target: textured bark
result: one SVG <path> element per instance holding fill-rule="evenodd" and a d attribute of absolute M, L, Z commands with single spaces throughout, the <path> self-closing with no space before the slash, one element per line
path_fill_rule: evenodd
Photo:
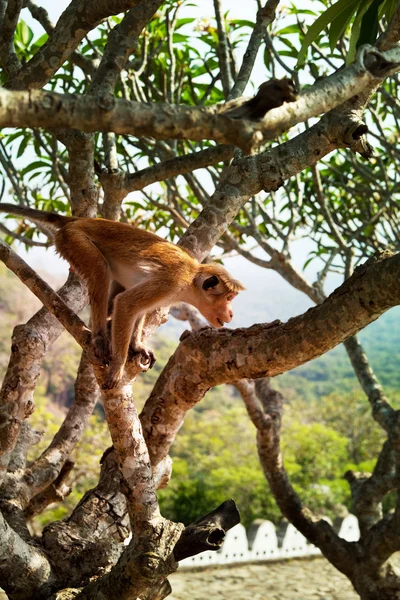
<path fill-rule="evenodd" d="M 89 582 L 91 578 L 101 575 L 112 565 L 116 563 L 124 549 L 122 542 L 128 537 L 130 530 L 126 499 L 121 490 L 121 477 L 114 452 L 107 451 L 103 457 L 99 482 L 95 488 L 87 492 L 68 518 L 63 521 L 56 521 L 47 526 L 43 532 L 43 547 L 57 566 L 57 574 L 60 582 L 67 586 L 82 586 Z"/>
<path fill-rule="evenodd" d="M 11 92 L 4 89 L 0 91 L 0 126 L 51 127 L 72 127 L 88 132 L 101 130 L 119 133 L 132 133 L 137 136 L 150 135 L 157 139 L 191 139 L 195 140 L 212 139 L 220 143 L 236 145 L 246 150 L 276 136 L 296 124 L 333 108 L 360 93 L 369 86 L 374 86 L 400 67 L 400 50 L 395 48 L 382 54 L 371 47 L 364 46 L 358 57 L 358 62 L 336 73 L 304 93 L 297 101 L 270 111 L 260 124 L 242 120 L 234 120 L 217 113 L 218 108 L 179 107 L 167 104 L 151 105 L 116 99 L 110 96 L 78 97 L 46 92 Z"/>
<path fill-rule="evenodd" d="M 50 345 L 56 340 L 63 330 L 60 322 L 43 307 L 39 312 L 30 319 L 27 324 L 18 326 L 14 329 L 10 362 L 2 386 L 0 394 L 1 418 L 0 453 L 0 481 L 3 481 L 7 466 L 18 438 L 21 425 L 34 409 L 33 394 L 39 375 L 42 362 Z M 59 292 L 61 297 L 78 313 L 87 303 L 87 297 L 84 289 L 76 276 L 71 276 Z"/>
<path fill-rule="evenodd" d="M 9 596 L 11 600 L 26 600 L 29 598 L 35 598 L 39 599 L 48 596 L 50 591 L 54 576 L 49 562 L 45 556 L 38 549 L 22 540 L 18 534 L 9 526 L 0 512 L 0 576 L 3 588 Z M 29 573 L 29 577 L 24 576 L 27 571 Z M 22 576 L 16 576 L 16 574 L 25 574 Z"/>
<path fill-rule="evenodd" d="M 2 498 L 13 499 L 13 503 L 25 510 L 32 499 L 43 491 L 57 479 L 70 454 L 81 438 L 99 395 L 99 391 L 92 367 L 84 355 L 79 366 L 75 389 L 75 397 L 64 421 L 48 448 L 42 454 L 28 469 L 5 478 L 5 494 Z"/>
<path fill-rule="evenodd" d="M 171 573 L 176 570 L 177 566 L 172 553 L 174 547 L 181 534 L 183 526 L 165 520 L 161 518 L 156 521 L 147 535 L 143 535 L 138 542 L 132 540 L 111 572 L 89 585 L 77 596 L 77 600 L 115 600 L 116 596 L 120 600 L 135 600 L 154 586 L 158 586 Z"/>
<path fill-rule="evenodd" d="M 14 45 L 14 32 L 19 19 L 20 12 L 23 6 L 23 0 L 8 0 L 6 3 L 6 9 L 0 11 L 0 32 L 1 36 L 0 49 L 0 59 L 5 72 L 9 75 L 13 75 L 20 69 L 21 65 L 16 53 Z"/>
<path fill-rule="evenodd" d="M 106 416 L 117 458 L 120 471 L 124 479 L 124 489 L 128 502 L 128 509 L 130 513 L 134 534 L 137 535 L 148 527 L 148 523 L 159 520 L 160 516 L 148 451 L 146 444 L 143 437 L 142 428 L 134 402 L 130 384 L 124 386 L 105 391 L 103 398 Z"/>
<path fill-rule="evenodd" d="M 379 258 L 371 259 L 355 270 L 354 274 L 323 303 L 284 323 L 262 324 L 235 330 L 223 329 L 219 330 L 207 329 L 186 337 L 167 364 L 142 412 L 141 418 L 150 452 L 152 464 L 156 464 L 166 456 L 187 411 L 199 401 L 210 387 L 244 378 L 273 377 L 319 356 L 351 336 L 376 319 L 387 310 L 400 303 L 400 285 L 398 279 L 400 264 L 400 254 L 383 253 Z M 185 378 L 181 378 L 182 368 L 186 374 Z"/>
<path fill-rule="evenodd" d="M 240 522 L 240 516 L 236 504 L 232 499 L 224 502 L 213 511 L 186 527 L 183 531 L 174 549 L 174 556 L 177 561 L 182 560 L 187 557 L 192 556 L 207 550 L 215 551 L 221 548 L 226 532 Z"/>
<path fill-rule="evenodd" d="M 86 0 L 73 0 L 62 14 L 45 44 L 40 48 L 29 62 L 19 71 L 17 75 L 7 82 L 7 87 L 14 90 L 33 89 L 39 89 L 46 84 L 77 47 L 86 34 L 104 19 L 111 15 L 118 14 L 138 4 L 140 0 L 119 0 L 111 3 L 107 0 L 96 0 L 95 2 Z"/>

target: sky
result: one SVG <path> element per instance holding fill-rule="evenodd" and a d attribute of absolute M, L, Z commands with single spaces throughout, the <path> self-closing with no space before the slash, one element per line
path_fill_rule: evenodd
<path fill-rule="evenodd" d="M 250 313 L 243 321 L 243 315 L 247 313 L 243 308 L 251 295 L 253 301 L 261 302 L 266 298 L 265 321 L 269 321 L 276 318 L 285 319 L 298 313 L 300 307 L 307 308 L 310 304 L 304 295 L 294 289 L 275 273 L 252 264 L 240 257 L 234 257 L 225 261 L 226 267 L 239 279 L 243 282 L 247 289 L 236 301 L 241 303 L 241 320 L 232 322 L 232 326 L 248 325 L 253 322 Z M 52 276 L 59 275 L 61 280 L 68 274 L 68 264 L 57 256 L 53 248 L 46 251 L 39 248 L 31 248 L 27 253 L 22 246 L 15 247 L 18 253 L 35 269 L 49 272 Z M 245 3 L 241 0 L 225 0 L 222 5 L 224 11 L 229 10 L 232 17 L 254 20 L 256 15 L 257 5 L 255 0 L 249 0 Z M 293 250 L 292 254 L 293 262 L 297 268 L 301 269 L 313 245 L 304 239 L 293 244 Z M 53 23 L 55 23 L 62 12 L 69 3 L 69 0 L 38 0 L 37 4 L 46 8 Z M 205 18 L 213 16 L 213 0 L 196 0 L 197 7 L 192 6 L 185 9 L 188 15 L 200 18 Z M 255 87 L 265 80 L 261 51 L 253 75 L 253 83 Z M 43 31 L 40 25 L 31 18 L 28 9 L 23 9 L 22 17 L 34 31 L 37 36 L 42 35 Z M 308 271 L 312 279 L 315 275 L 315 267 L 311 266 Z M 273 308 L 273 298 L 278 298 L 277 307 Z M 292 302 L 297 296 L 299 301 Z"/>

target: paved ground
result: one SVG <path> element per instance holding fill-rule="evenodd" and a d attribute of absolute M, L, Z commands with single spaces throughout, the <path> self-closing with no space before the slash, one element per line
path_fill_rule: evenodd
<path fill-rule="evenodd" d="M 180 570 L 169 577 L 173 591 L 168 600 L 324 600 L 359 600 L 359 596 L 354 591 L 349 581 L 337 571 L 323 558 L 304 560 L 293 560 L 274 563 L 261 563 L 249 565 L 236 565 L 229 567 L 215 568 L 209 568 L 197 571 Z"/>

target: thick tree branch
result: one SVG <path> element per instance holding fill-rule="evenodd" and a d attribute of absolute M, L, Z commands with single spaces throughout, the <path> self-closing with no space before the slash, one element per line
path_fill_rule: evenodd
<path fill-rule="evenodd" d="M 84 36 L 103 20 L 109 16 L 114 15 L 129 9 L 138 4 L 141 0 L 118 0 L 111 3 L 107 0 L 73 0 L 62 14 L 48 39 L 29 62 L 21 69 L 17 75 L 7 82 L 6 86 L 10 89 L 19 90 L 41 88 L 46 84 L 77 47 Z"/>
<path fill-rule="evenodd" d="M 43 307 L 24 325 L 14 328 L 12 350 L 9 364 L 0 393 L 1 421 L 0 448 L 0 482 L 2 482 L 7 469 L 8 462 L 19 434 L 21 425 L 34 409 L 33 394 L 39 375 L 42 361 L 49 347 L 63 331 L 63 327 L 56 318 Z M 87 296 L 84 288 L 76 276 L 70 275 L 66 283 L 58 293 L 74 311 L 79 312 L 87 304 Z"/>
<path fill-rule="evenodd" d="M 268 139 L 273 139 L 280 133 L 296 124 L 333 108 L 378 82 L 397 69 L 400 63 L 400 47 L 382 54 L 371 47 L 364 46 L 360 52 L 356 63 L 336 73 L 317 85 L 303 93 L 297 101 L 269 111 L 261 123 L 242 120 L 235 120 L 218 113 L 219 107 L 204 108 L 177 106 L 166 104 L 145 104 L 106 97 L 77 97 L 39 91 L 19 92 L 0 90 L 0 125 L 22 127 L 73 127 L 88 132 L 101 130 L 119 133 L 132 133 L 137 136 L 150 135 L 157 139 L 213 139 L 219 143 L 232 144 L 248 150 Z"/>
<path fill-rule="evenodd" d="M 186 527 L 183 531 L 174 549 L 174 556 L 177 561 L 180 561 L 187 557 L 192 556 L 207 550 L 215 551 L 221 548 L 226 532 L 240 522 L 240 517 L 238 509 L 233 500 L 228 500 L 206 515 L 200 518 Z"/>
<path fill-rule="evenodd" d="M 46 489 L 50 484 L 56 480 L 75 446 L 80 441 L 89 418 L 92 413 L 99 394 L 99 390 L 93 370 L 85 355 L 83 353 L 79 367 L 75 387 L 75 398 L 63 423 L 49 446 L 33 464 L 25 471 L 14 476 L 8 476 L 5 482 L 8 498 L 13 498 L 14 503 L 25 509 L 32 498 Z"/>
<path fill-rule="evenodd" d="M 206 391 L 212 386 L 244 378 L 255 378 L 278 375 L 319 356 L 351 336 L 376 319 L 388 309 L 400 303 L 400 287 L 398 275 L 400 267 L 400 254 L 385 253 L 374 259 L 370 259 L 362 266 L 357 268 L 352 276 L 321 304 L 283 324 L 276 323 L 255 325 L 247 329 L 231 330 L 204 330 L 186 337 L 182 342 L 160 376 L 143 410 L 141 417 L 146 439 L 150 450 L 151 461 L 154 466 L 166 456 L 187 411 L 202 398 Z M 182 379 L 182 368 L 188 375 Z"/>
<path fill-rule="evenodd" d="M 121 476 L 117 463 L 115 452 L 109 450 L 104 453 L 101 462 L 101 471 L 99 481 L 95 488 L 87 492 L 66 521 L 56 521 L 50 524 L 44 529 L 42 539 L 45 550 L 50 553 L 54 561 L 58 565 L 60 578 L 71 586 L 80 586 L 84 582 L 88 582 L 91 577 L 102 574 L 105 568 L 115 564 L 123 551 L 122 541 L 128 537 L 130 530 L 126 499 L 121 490 Z M 75 544 L 69 543 L 72 538 Z"/>
<path fill-rule="evenodd" d="M 23 6 L 23 0 L 8 0 L 5 11 L 0 11 L 0 57 L 5 73 L 12 76 L 21 68 L 21 63 L 17 56 L 14 45 L 14 36 L 20 13 Z"/>
<path fill-rule="evenodd" d="M 143 593 L 160 583 L 172 572 L 176 570 L 177 566 L 173 556 L 173 550 L 183 530 L 183 525 L 177 524 L 161 519 L 153 526 L 152 531 L 137 541 L 133 539 L 123 553 L 118 562 L 109 573 L 85 587 L 81 593 L 76 596 L 76 600 L 113 600 L 117 597 L 121 600 L 131 600 L 141 597 Z"/>
<path fill-rule="evenodd" d="M 1 540 L 0 549 L 0 578 L 5 592 L 11 597 L 16 600 L 23 600 L 38 597 L 43 593 L 50 591 L 50 585 L 54 576 L 52 572 L 50 564 L 46 557 L 33 546 L 28 544 L 19 537 L 17 533 L 9 526 L 0 512 L 0 536 Z"/>

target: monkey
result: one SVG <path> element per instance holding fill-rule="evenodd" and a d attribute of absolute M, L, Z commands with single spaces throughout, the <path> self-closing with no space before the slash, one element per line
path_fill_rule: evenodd
<path fill-rule="evenodd" d="M 219 263 L 200 264 L 189 251 L 163 239 L 157 235 L 128 224 L 97 218 L 88 218 L 64 216 L 56 213 L 27 208 L 0 202 L 0 212 L 25 217 L 47 229 L 53 238 L 57 252 L 87 284 L 91 309 L 91 326 L 92 332 L 91 347 L 88 352 L 90 361 L 103 365 L 109 363 L 103 388 L 114 388 L 122 378 L 130 346 L 134 354 L 139 355 L 150 368 L 154 365 L 155 359 L 153 351 L 141 342 L 145 315 L 157 308 L 170 306 L 174 302 L 183 301 L 195 306 L 213 327 L 220 328 L 231 321 L 233 316 L 231 305 L 233 298 L 245 287 L 230 275 Z M 111 303 L 113 307 L 111 322 L 111 350 L 107 330 L 107 317 Z"/>
<path fill-rule="evenodd" d="M 272 79 L 261 84 L 256 95 L 251 99 L 239 106 L 228 110 L 222 113 L 230 118 L 237 119 L 259 120 L 263 118 L 268 111 L 272 109 L 280 106 L 285 102 L 291 102 L 296 100 L 298 96 L 294 82 L 290 79 L 284 78 L 280 80 L 276 79 Z"/>

